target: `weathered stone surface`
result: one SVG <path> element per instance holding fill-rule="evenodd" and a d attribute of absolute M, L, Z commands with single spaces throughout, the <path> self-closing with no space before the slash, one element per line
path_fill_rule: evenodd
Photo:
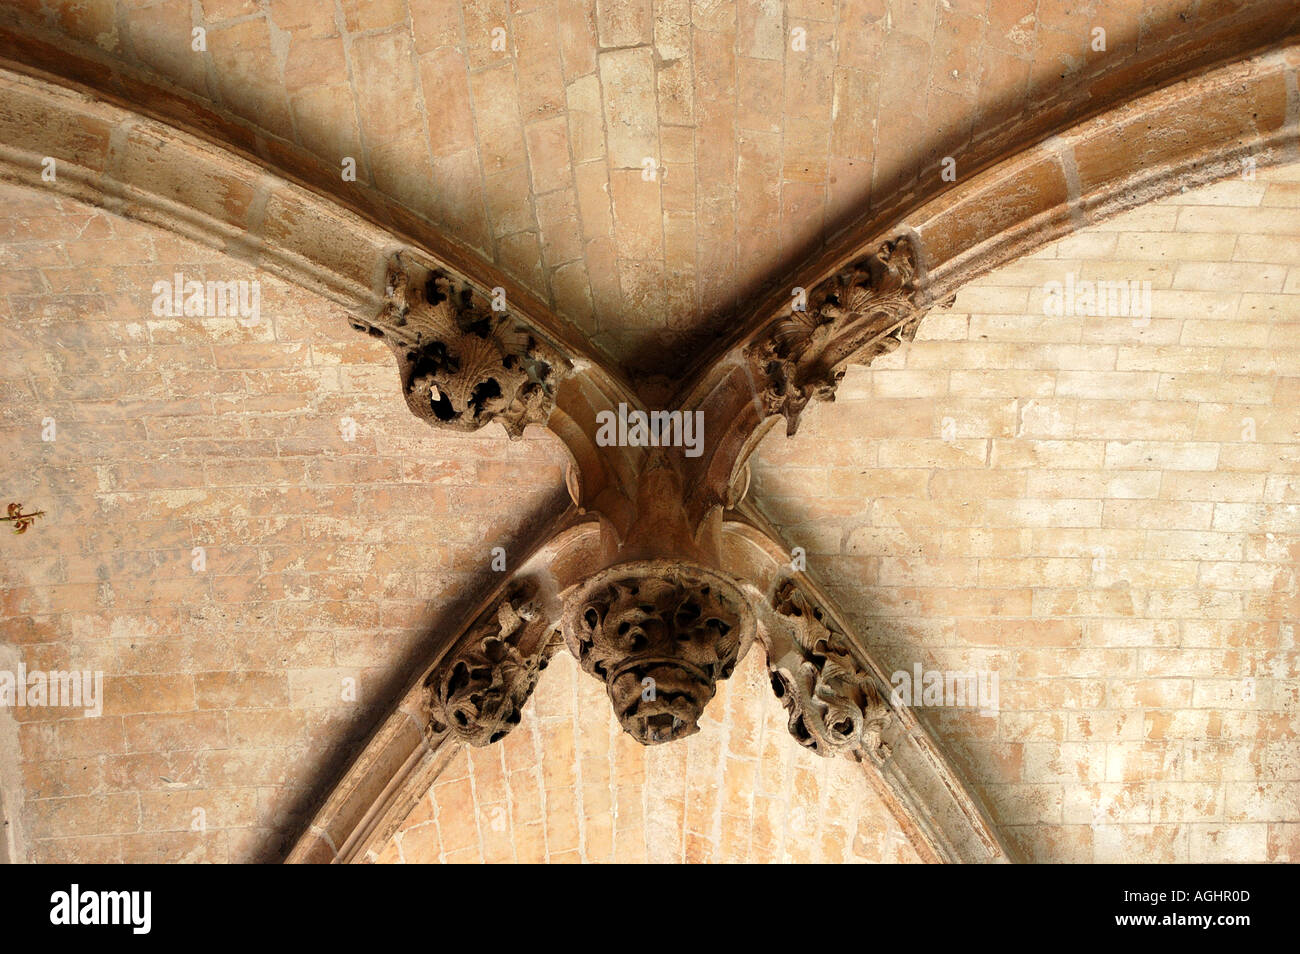
<path fill-rule="evenodd" d="M 861 661 L 856 659 L 845 635 L 836 628 L 821 608 L 812 603 L 793 580 L 784 580 L 773 595 L 773 608 L 786 620 L 793 637 L 792 644 L 768 655 L 773 690 L 789 714 L 789 730 L 799 743 L 823 756 L 850 754 L 882 760 L 888 756 L 888 749 L 881 740 L 881 732 L 890 721 L 890 711 Z"/>
<path fill-rule="evenodd" d="M 524 642 L 530 623 L 545 628 L 545 622 L 539 619 L 540 607 L 529 595 L 529 588 L 518 583 L 494 607 L 490 607 L 424 681 L 425 704 L 429 714 L 428 732 L 434 736 L 447 732 L 458 742 L 480 746 L 499 741 L 520 722 L 521 712 L 555 646 L 549 639 L 536 636 Z"/>
<path fill-rule="evenodd" d="M 801 413 L 810 401 L 833 401 L 836 388 L 850 364 L 869 364 L 878 356 L 889 353 L 913 336 L 924 312 L 918 304 L 916 253 L 908 239 L 883 244 L 873 253 L 808 291 L 804 302 L 767 328 L 747 353 L 763 389 L 761 397 L 766 413 L 785 416 L 789 436 L 796 434 Z"/>
<path fill-rule="evenodd" d="M 472 289 L 441 274 L 419 270 L 413 273 L 395 261 L 388 272 L 386 305 L 374 323 L 354 322 L 354 327 L 385 340 L 398 357 L 403 394 L 412 412 L 433 426 L 471 432 L 495 421 L 502 425 L 511 439 L 518 440 L 528 424 L 546 425 L 554 406 L 554 391 L 569 363 L 555 351 L 538 343 L 534 335 L 501 308 L 497 309 L 477 298 Z"/>
<path fill-rule="evenodd" d="M 344 155 L 361 163 L 352 193 L 394 225 L 398 207 L 415 215 L 402 223 L 441 230 L 446 246 L 511 275 L 575 333 L 589 333 L 614 359 L 644 372 L 684 363 L 728 328 L 759 292 L 788 293 L 792 271 L 856 223 L 860 242 L 909 216 L 894 200 L 948 189 L 940 164 L 955 159 L 959 184 L 1014 146 L 1040 143 L 1079 117 L 1121 105 L 1139 89 L 1175 86 L 1178 78 L 1294 33 L 1298 14 L 1291 0 L 1190 4 L 1176 0 L 1092 0 L 1083 13 L 1062 2 L 1043 10 L 1023 0 L 996 0 L 986 6 L 926 0 L 909 6 L 905 17 L 866 0 L 829 3 L 539 3 L 517 11 L 499 0 L 445 7 L 429 0 L 345 4 L 336 19 L 299 0 L 176 4 L 145 11 L 136 0 L 29 0 L 5 5 L 9 58 L 132 95 L 162 117 L 202 127 L 252 153 L 290 159 L 294 176 L 324 191 L 337 190 Z M 1045 161 L 936 232 L 939 247 L 978 235 L 962 225 L 1045 211 L 1066 197 L 1066 170 L 1045 151 Z M 537 242 L 538 222 L 524 222 L 555 190 L 573 186 L 583 205 L 604 205 L 582 214 L 582 271 L 569 270 L 564 296 L 557 289 L 553 238 Z M 1284 97 L 1237 90 L 1218 108 L 1191 110 L 1169 138 L 1188 144 L 1253 124 L 1270 129 Z M 1140 125 L 1079 163 L 1084 182 L 1118 156 L 1135 164 L 1166 152 Z M 664 210 L 685 209 L 675 242 L 638 242 L 665 234 Z M 625 173 L 641 184 L 611 210 L 609 189 Z M 634 307 L 655 309 L 661 320 L 639 326 L 626 320 Z M 207 29 L 206 52 L 191 50 L 191 30 Z M 645 276 L 655 276 L 669 294 L 647 296 Z M 1103 50 L 1090 31 L 1107 31 Z M 650 160 L 655 178 L 640 179 Z"/>
<path fill-rule="evenodd" d="M 752 617 L 735 586 L 717 574 L 684 564 L 629 564 L 611 568 L 588 583 L 566 608 L 563 629 L 566 642 L 584 671 L 604 682 L 617 719 L 625 731 L 645 745 L 675 740 L 698 732 L 700 716 L 716 692 L 716 683 L 731 676 L 742 648 L 751 634 Z"/>

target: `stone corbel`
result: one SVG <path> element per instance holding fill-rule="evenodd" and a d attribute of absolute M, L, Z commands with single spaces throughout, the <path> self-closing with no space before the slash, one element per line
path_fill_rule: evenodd
<path fill-rule="evenodd" d="M 735 582 L 718 572 L 683 562 L 647 561 L 617 564 L 585 581 L 568 600 L 562 626 L 566 645 L 586 673 L 604 682 L 616 717 L 625 731 L 645 745 L 667 742 L 696 733 L 703 710 L 715 694 L 717 681 L 729 678 L 754 634 L 753 614 Z"/>
<path fill-rule="evenodd" d="M 891 352 L 913 336 L 925 311 L 920 305 L 916 250 L 908 238 L 882 243 L 873 253 L 855 262 L 813 288 L 805 302 L 794 301 L 789 314 L 772 322 L 745 349 L 759 391 L 764 417 L 780 414 L 786 419 L 787 435 L 794 436 L 803 410 L 812 401 L 830 401 L 849 364 L 868 364 L 878 356 Z"/>
<path fill-rule="evenodd" d="M 404 399 L 414 415 L 435 428 L 473 433 L 493 422 L 500 423 L 511 440 L 520 440 L 529 424 L 547 428 L 563 443 L 571 459 L 566 481 L 571 498 L 580 511 L 598 513 L 624 533 L 634 521 L 633 504 L 641 471 L 647 466 L 643 450 L 598 445 L 598 414 L 623 406 L 641 407 L 638 397 L 616 368 L 565 352 L 523 316 L 515 314 L 504 299 L 484 295 L 480 289 L 436 263 L 420 264 L 411 253 L 398 253 L 388 261 L 382 307 L 371 318 L 351 318 L 353 328 L 386 342 L 396 356 Z"/>
<path fill-rule="evenodd" d="M 799 743 L 825 758 L 843 754 L 858 760 L 866 757 L 879 766 L 891 753 L 882 736 L 893 715 L 867 666 L 859 659 L 844 633 L 791 577 L 781 580 L 772 598 L 772 605 L 782 625 L 769 632 L 767 642 L 768 667 L 774 691 L 788 712 L 790 732 Z"/>
<path fill-rule="evenodd" d="M 425 678 L 423 703 L 428 716 L 425 733 L 432 740 L 446 733 L 457 742 L 481 747 L 499 741 L 520 722 L 522 709 L 536 686 L 538 677 L 559 645 L 558 637 L 546 618 L 531 580 L 516 580 L 495 604 L 490 606 L 446 658 Z"/>
<path fill-rule="evenodd" d="M 803 413 L 813 402 L 834 400 L 836 389 L 850 364 L 868 364 L 912 338 L 929 305 L 919 249 L 908 235 L 878 243 L 870 254 L 851 260 L 796 297 L 775 317 L 755 322 L 749 332 L 697 373 L 679 397 L 680 405 L 702 411 L 709 436 L 705 453 L 684 466 L 687 507 L 693 518 L 702 519 L 710 510 L 731 508 L 743 495 L 746 461 L 771 427 L 784 419 L 788 436 L 796 433 Z"/>
<path fill-rule="evenodd" d="M 405 264 L 395 255 L 388 269 L 383 310 L 372 322 L 353 320 L 353 327 L 386 341 L 398 359 L 403 395 L 412 413 L 435 427 L 473 432 L 494 421 L 501 423 L 512 440 L 521 438 L 527 424 L 547 425 L 554 407 L 558 383 L 573 369 L 570 361 L 503 310 L 493 310 L 469 285 L 442 272 Z"/>

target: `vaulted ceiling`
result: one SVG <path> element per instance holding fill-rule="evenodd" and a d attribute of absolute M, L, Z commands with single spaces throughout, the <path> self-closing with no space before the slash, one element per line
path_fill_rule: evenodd
<path fill-rule="evenodd" d="M 545 0 L 511 3 L 506 0 L 188 0 L 20 0 L 3 10 L 0 50 L 123 99 L 135 109 L 220 138 L 412 231 L 429 244 L 493 266 L 614 359 L 642 372 L 667 373 L 749 311 L 759 291 L 798 283 L 790 275 L 836 234 L 867 221 L 886 227 L 905 213 L 910 197 L 943 189 L 941 159 L 952 156 L 963 179 L 1015 144 L 1028 143 L 1196 68 L 1267 45 L 1296 13 L 1289 0 L 1069 0 L 799 0 L 790 3 L 725 0 Z M 356 185 L 343 181 L 344 159 L 355 160 Z M 195 29 L 204 30 L 203 51 L 192 50 Z"/>
<path fill-rule="evenodd" d="M 54 710 L 0 711 L 0 804 L 13 824 L 4 855 L 25 860 L 953 860 L 1115 860 L 1286 860 L 1297 851 L 1295 754 L 1297 374 L 1297 11 L 1290 1 L 808 0 L 486 0 L 15 0 L 0 10 L 2 237 L 5 495 L 47 511 L 4 559 L 4 668 L 106 670 L 105 717 L 73 720 Z M 817 756 L 790 740 L 756 643 L 710 705 L 698 736 L 645 749 L 620 732 L 599 684 L 561 653 L 543 675 L 516 731 L 485 749 L 403 738 L 413 677 L 429 670 L 502 583 L 494 546 L 516 567 L 575 506 L 599 511 L 569 404 L 550 432 L 446 434 L 410 417 L 386 347 L 356 332 L 391 303 L 394 252 L 506 298 L 516 313 L 591 392 L 683 401 L 803 288 L 898 235 L 918 250 L 917 304 L 930 311 L 909 345 L 845 376 L 836 404 L 817 408 L 795 438 L 755 429 L 747 517 L 809 556 L 808 572 L 884 676 L 914 666 L 1002 673 L 1001 713 L 918 709 L 895 744 L 897 768 Z M 1149 322 L 1043 316 L 1042 287 L 1067 275 L 1153 282 L 1156 307 Z M 161 318 L 150 310 L 154 280 L 258 279 L 267 322 Z M 44 156 L 57 156 L 58 180 L 41 180 Z"/>

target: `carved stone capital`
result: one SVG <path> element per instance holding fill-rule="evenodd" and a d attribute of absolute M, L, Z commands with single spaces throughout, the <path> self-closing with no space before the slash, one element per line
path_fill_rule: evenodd
<path fill-rule="evenodd" d="M 881 731 L 890 724 L 891 712 L 879 694 L 872 676 L 855 657 L 844 634 L 806 596 L 793 580 L 787 579 L 779 583 L 773 598 L 773 607 L 787 623 L 792 641 L 769 652 L 768 665 L 774 691 L 789 714 L 789 730 L 799 743 L 825 757 L 840 754 L 865 755 L 878 762 L 889 756 L 888 748 L 881 742 Z"/>
<path fill-rule="evenodd" d="M 788 435 L 796 433 L 800 414 L 811 400 L 831 401 L 849 363 L 868 364 L 882 354 L 888 353 L 913 336 L 924 311 L 917 303 L 916 254 L 908 238 L 882 244 L 873 254 L 862 259 L 810 290 L 804 311 L 794 311 L 771 324 L 746 354 L 762 387 L 761 397 L 766 416 L 781 415 L 786 418 Z"/>
<path fill-rule="evenodd" d="M 660 561 L 620 564 L 592 577 L 566 606 L 562 627 L 566 644 L 583 669 L 603 681 L 622 729 L 644 744 L 656 744 L 688 736 L 699 730 L 698 719 L 716 691 L 716 681 L 729 678 L 754 629 L 752 613 L 738 589 L 722 575 L 691 564 Z"/>
<path fill-rule="evenodd" d="M 385 307 L 372 323 L 354 322 L 354 327 L 385 340 L 397 355 L 405 400 L 414 414 L 434 426 L 461 431 L 475 431 L 492 421 L 499 421 L 513 440 L 521 437 L 527 423 L 546 424 L 554 407 L 555 388 L 570 364 L 562 355 L 544 345 L 505 312 L 495 311 L 476 299 L 472 288 L 439 272 L 419 272 L 394 260 L 389 266 Z"/>
<path fill-rule="evenodd" d="M 530 640 L 524 638 L 529 629 L 546 626 L 529 587 L 519 583 L 479 618 L 453 650 L 426 678 L 423 689 L 423 703 L 428 717 L 427 732 L 431 736 L 447 732 L 458 742 L 484 747 L 501 739 L 520 722 L 521 712 L 557 644 L 546 634 Z"/>

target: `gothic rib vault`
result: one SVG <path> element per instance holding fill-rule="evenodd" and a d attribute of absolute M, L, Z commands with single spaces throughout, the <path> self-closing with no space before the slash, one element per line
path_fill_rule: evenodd
<path fill-rule="evenodd" d="M 577 510 L 597 522 L 596 534 L 556 550 L 556 562 L 581 561 L 596 572 L 565 583 L 559 622 L 536 601 L 536 583 L 522 576 L 427 679 L 429 735 L 447 732 L 460 743 L 485 744 L 499 740 L 518 717 L 560 635 L 586 672 L 604 681 L 623 728 L 644 744 L 672 741 L 697 730 L 702 710 L 755 638 L 768 648 L 774 687 L 790 712 L 792 734 L 815 751 L 882 758 L 881 728 L 890 718 L 884 690 L 847 638 L 789 577 L 770 596 L 771 622 L 761 632 L 742 588 L 755 581 L 724 572 L 722 511 L 739 506 L 745 494 L 730 475 L 743 474 L 745 459 L 715 461 L 701 474 L 681 441 L 684 419 L 700 410 L 686 405 L 620 446 L 583 434 L 594 454 L 625 456 L 627 482 L 592 498 L 583 492 L 600 477 L 574 469 L 569 480 Z M 448 290 L 443 275 L 411 275 L 396 264 L 390 278 L 391 300 L 371 331 L 393 342 L 408 406 L 431 424 L 459 429 L 501 422 L 517 438 L 525 425 L 549 422 L 561 358 L 541 354 L 526 330 Z M 819 287 L 744 348 L 749 389 L 740 384 L 701 415 L 703 437 L 720 421 L 740 419 L 755 404 L 757 424 L 780 414 L 792 434 L 808 402 L 831 399 L 849 361 L 868 362 L 905 341 L 920 321 L 915 255 L 908 240 L 888 243 Z M 709 473 L 727 475 L 727 482 L 710 484 Z M 738 446 L 753 446 L 747 434 Z"/>
<path fill-rule="evenodd" d="M 547 425 L 558 410 L 571 423 L 559 432 L 574 454 L 567 481 L 574 507 L 408 695 L 396 724 L 380 732 L 335 793 L 370 787 L 396 767 L 396 777 L 346 836 L 330 835 L 340 807 L 328 802 L 289 860 L 312 860 L 324 845 L 340 859 L 361 857 L 387 838 L 428 784 L 438 749 L 495 744 L 511 732 L 552 653 L 567 648 L 586 674 L 603 681 L 618 723 L 641 744 L 669 743 L 693 733 L 717 686 L 751 648 L 766 654 L 773 691 L 787 710 L 793 739 L 822 757 L 845 756 L 873 767 L 927 849 L 946 861 L 1005 861 L 1010 857 L 983 809 L 917 722 L 889 700 L 889 683 L 759 516 L 746 505 L 746 458 L 765 423 L 783 419 L 791 435 L 809 402 L 830 400 L 848 365 L 889 353 L 913 335 L 924 312 L 916 251 L 907 237 L 881 244 L 793 302 L 788 312 L 757 328 L 722 381 L 699 400 L 654 419 L 630 390 L 608 398 L 642 435 L 607 443 L 593 425 L 614 409 L 575 404 L 593 391 L 561 390 L 573 363 L 540 348 L 527 329 L 493 315 L 490 304 L 449 292 L 446 275 L 391 263 L 387 302 L 377 320 L 360 328 L 393 345 L 408 407 L 430 425 L 458 429 L 499 421 L 517 438 L 526 424 Z M 727 433 L 726 444 L 703 442 L 694 456 L 683 442 L 684 421 L 697 414 L 701 434 Z M 418 749 L 402 758 L 386 750 L 404 741 L 407 714 L 420 724 Z"/>
<path fill-rule="evenodd" d="M 333 784 L 289 860 L 353 861 L 370 858 L 459 745 L 492 745 L 509 733 L 552 654 L 568 651 L 588 677 L 602 681 L 622 729 L 644 744 L 670 743 L 694 731 L 717 686 L 747 652 L 761 652 L 795 740 L 819 755 L 860 761 L 930 857 L 946 861 L 1005 861 L 1013 858 L 982 805 L 908 707 L 891 702 L 885 674 L 799 561 L 747 499 L 747 456 L 774 425 L 792 435 L 817 401 L 830 401 L 849 364 L 866 364 L 910 341 L 923 317 L 973 276 L 1054 238 L 1167 191 L 1223 178 L 1247 155 L 1266 166 L 1298 155 L 1296 16 L 1269 20 L 1280 30 L 1263 41 L 1253 20 L 1225 33 L 1238 44 L 1220 61 L 1199 52 L 1139 62 L 1140 95 L 1055 114 L 1052 126 L 1003 140 L 971 176 L 937 188 L 901 189 L 745 302 L 729 337 L 667 366 L 663 375 L 638 377 L 564 321 L 532 290 L 377 197 L 323 186 L 322 171 L 293 149 L 272 149 L 235 123 L 208 117 L 202 138 L 183 130 L 184 96 L 162 90 L 146 112 L 124 108 L 125 68 L 118 87 L 93 90 L 95 50 L 63 66 L 77 91 L 40 76 L 59 60 L 41 32 L 5 27 L 0 178 L 41 189 L 39 157 L 55 153 L 66 170 L 54 187 L 65 194 L 221 247 L 345 305 L 356 331 L 382 339 L 395 354 L 394 384 L 415 416 L 436 428 L 469 433 L 497 423 L 514 439 L 530 425 L 552 429 L 571 455 L 567 483 L 572 504 L 453 638 L 444 640 L 351 768 Z M 656 411 L 683 438 L 689 415 L 698 415 L 704 437 L 696 455 L 679 439 L 657 446 L 644 437 L 609 446 L 599 436 L 605 416 L 627 410 L 649 422 Z"/>

